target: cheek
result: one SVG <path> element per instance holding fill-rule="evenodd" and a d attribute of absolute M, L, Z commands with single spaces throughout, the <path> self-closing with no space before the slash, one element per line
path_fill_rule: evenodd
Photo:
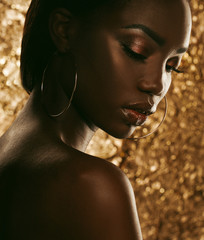
<path fill-rule="evenodd" d="M 135 63 L 133 68 L 131 61 L 124 54 L 122 49 L 117 41 L 115 41 L 111 38 L 105 37 L 107 38 L 101 38 L 101 40 L 93 43 L 92 46 L 89 46 L 83 50 L 77 58 L 78 64 L 79 78 L 81 75 L 81 80 L 80 84 L 82 89 L 89 91 L 90 94 L 98 99 L 103 98 L 104 102 L 111 98 L 112 104 L 115 102 L 116 105 L 120 99 L 121 99 L 130 93 L 130 89 L 134 89 L 135 81 Z"/>

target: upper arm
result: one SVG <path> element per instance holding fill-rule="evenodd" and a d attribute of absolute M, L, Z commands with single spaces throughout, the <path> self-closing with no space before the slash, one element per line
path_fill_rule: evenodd
<path fill-rule="evenodd" d="M 80 231 L 85 233 L 83 239 L 96 240 L 111 240 L 115 239 L 120 240 L 142 240 L 141 233 L 137 212 L 135 200 L 133 191 L 129 181 L 125 175 L 118 169 L 114 166 L 109 165 L 108 167 L 101 168 L 97 171 L 89 172 L 81 176 L 78 192 L 78 198 L 76 208 L 76 216 L 80 218 L 80 223 L 79 227 Z"/>

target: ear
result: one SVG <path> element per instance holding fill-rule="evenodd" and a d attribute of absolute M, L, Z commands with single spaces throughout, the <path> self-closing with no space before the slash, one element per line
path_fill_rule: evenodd
<path fill-rule="evenodd" d="M 63 53 L 67 52 L 70 48 L 70 44 L 73 36 L 73 33 L 76 31 L 73 31 L 76 26 L 73 22 L 73 17 L 71 13 L 66 9 L 62 8 L 57 8 L 59 9 L 55 9 L 51 14 L 49 20 L 49 29 L 52 40 L 59 52 Z"/>

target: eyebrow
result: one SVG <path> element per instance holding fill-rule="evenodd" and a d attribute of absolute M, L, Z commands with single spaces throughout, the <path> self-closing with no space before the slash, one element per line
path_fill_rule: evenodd
<path fill-rule="evenodd" d="M 181 48 L 177 50 L 178 55 L 179 54 L 184 53 L 189 49 L 187 48 Z"/>
<path fill-rule="evenodd" d="M 156 42 L 159 46 L 163 46 L 164 45 L 166 41 L 160 36 L 155 32 L 146 26 L 141 24 L 131 24 L 133 25 L 129 25 L 122 28 L 127 29 L 140 29 Z"/>

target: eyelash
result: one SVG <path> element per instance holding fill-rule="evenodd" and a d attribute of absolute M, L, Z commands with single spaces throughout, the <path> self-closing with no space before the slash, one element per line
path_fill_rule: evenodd
<path fill-rule="evenodd" d="M 139 54 L 131 50 L 128 46 L 123 43 L 121 43 L 123 49 L 128 56 L 137 61 L 141 61 L 144 62 L 147 58 L 147 57 L 141 54 Z M 167 72 L 171 72 L 173 71 L 177 73 L 183 73 L 183 71 L 176 68 L 170 65 L 168 65 L 166 66 Z"/>
<path fill-rule="evenodd" d="M 183 71 L 172 66 L 168 65 L 165 67 L 167 68 L 167 72 L 172 72 L 173 71 L 177 73 L 183 73 Z"/>
<path fill-rule="evenodd" d="M 123 49 L 128 56 L 137 61 L 143 61 L 143 62 L 148 58 L 144 56 L 144 55 L 136 53 L 137 52 L 132 51 L 129 47 L 122 43 L 121 44 Z"/>

